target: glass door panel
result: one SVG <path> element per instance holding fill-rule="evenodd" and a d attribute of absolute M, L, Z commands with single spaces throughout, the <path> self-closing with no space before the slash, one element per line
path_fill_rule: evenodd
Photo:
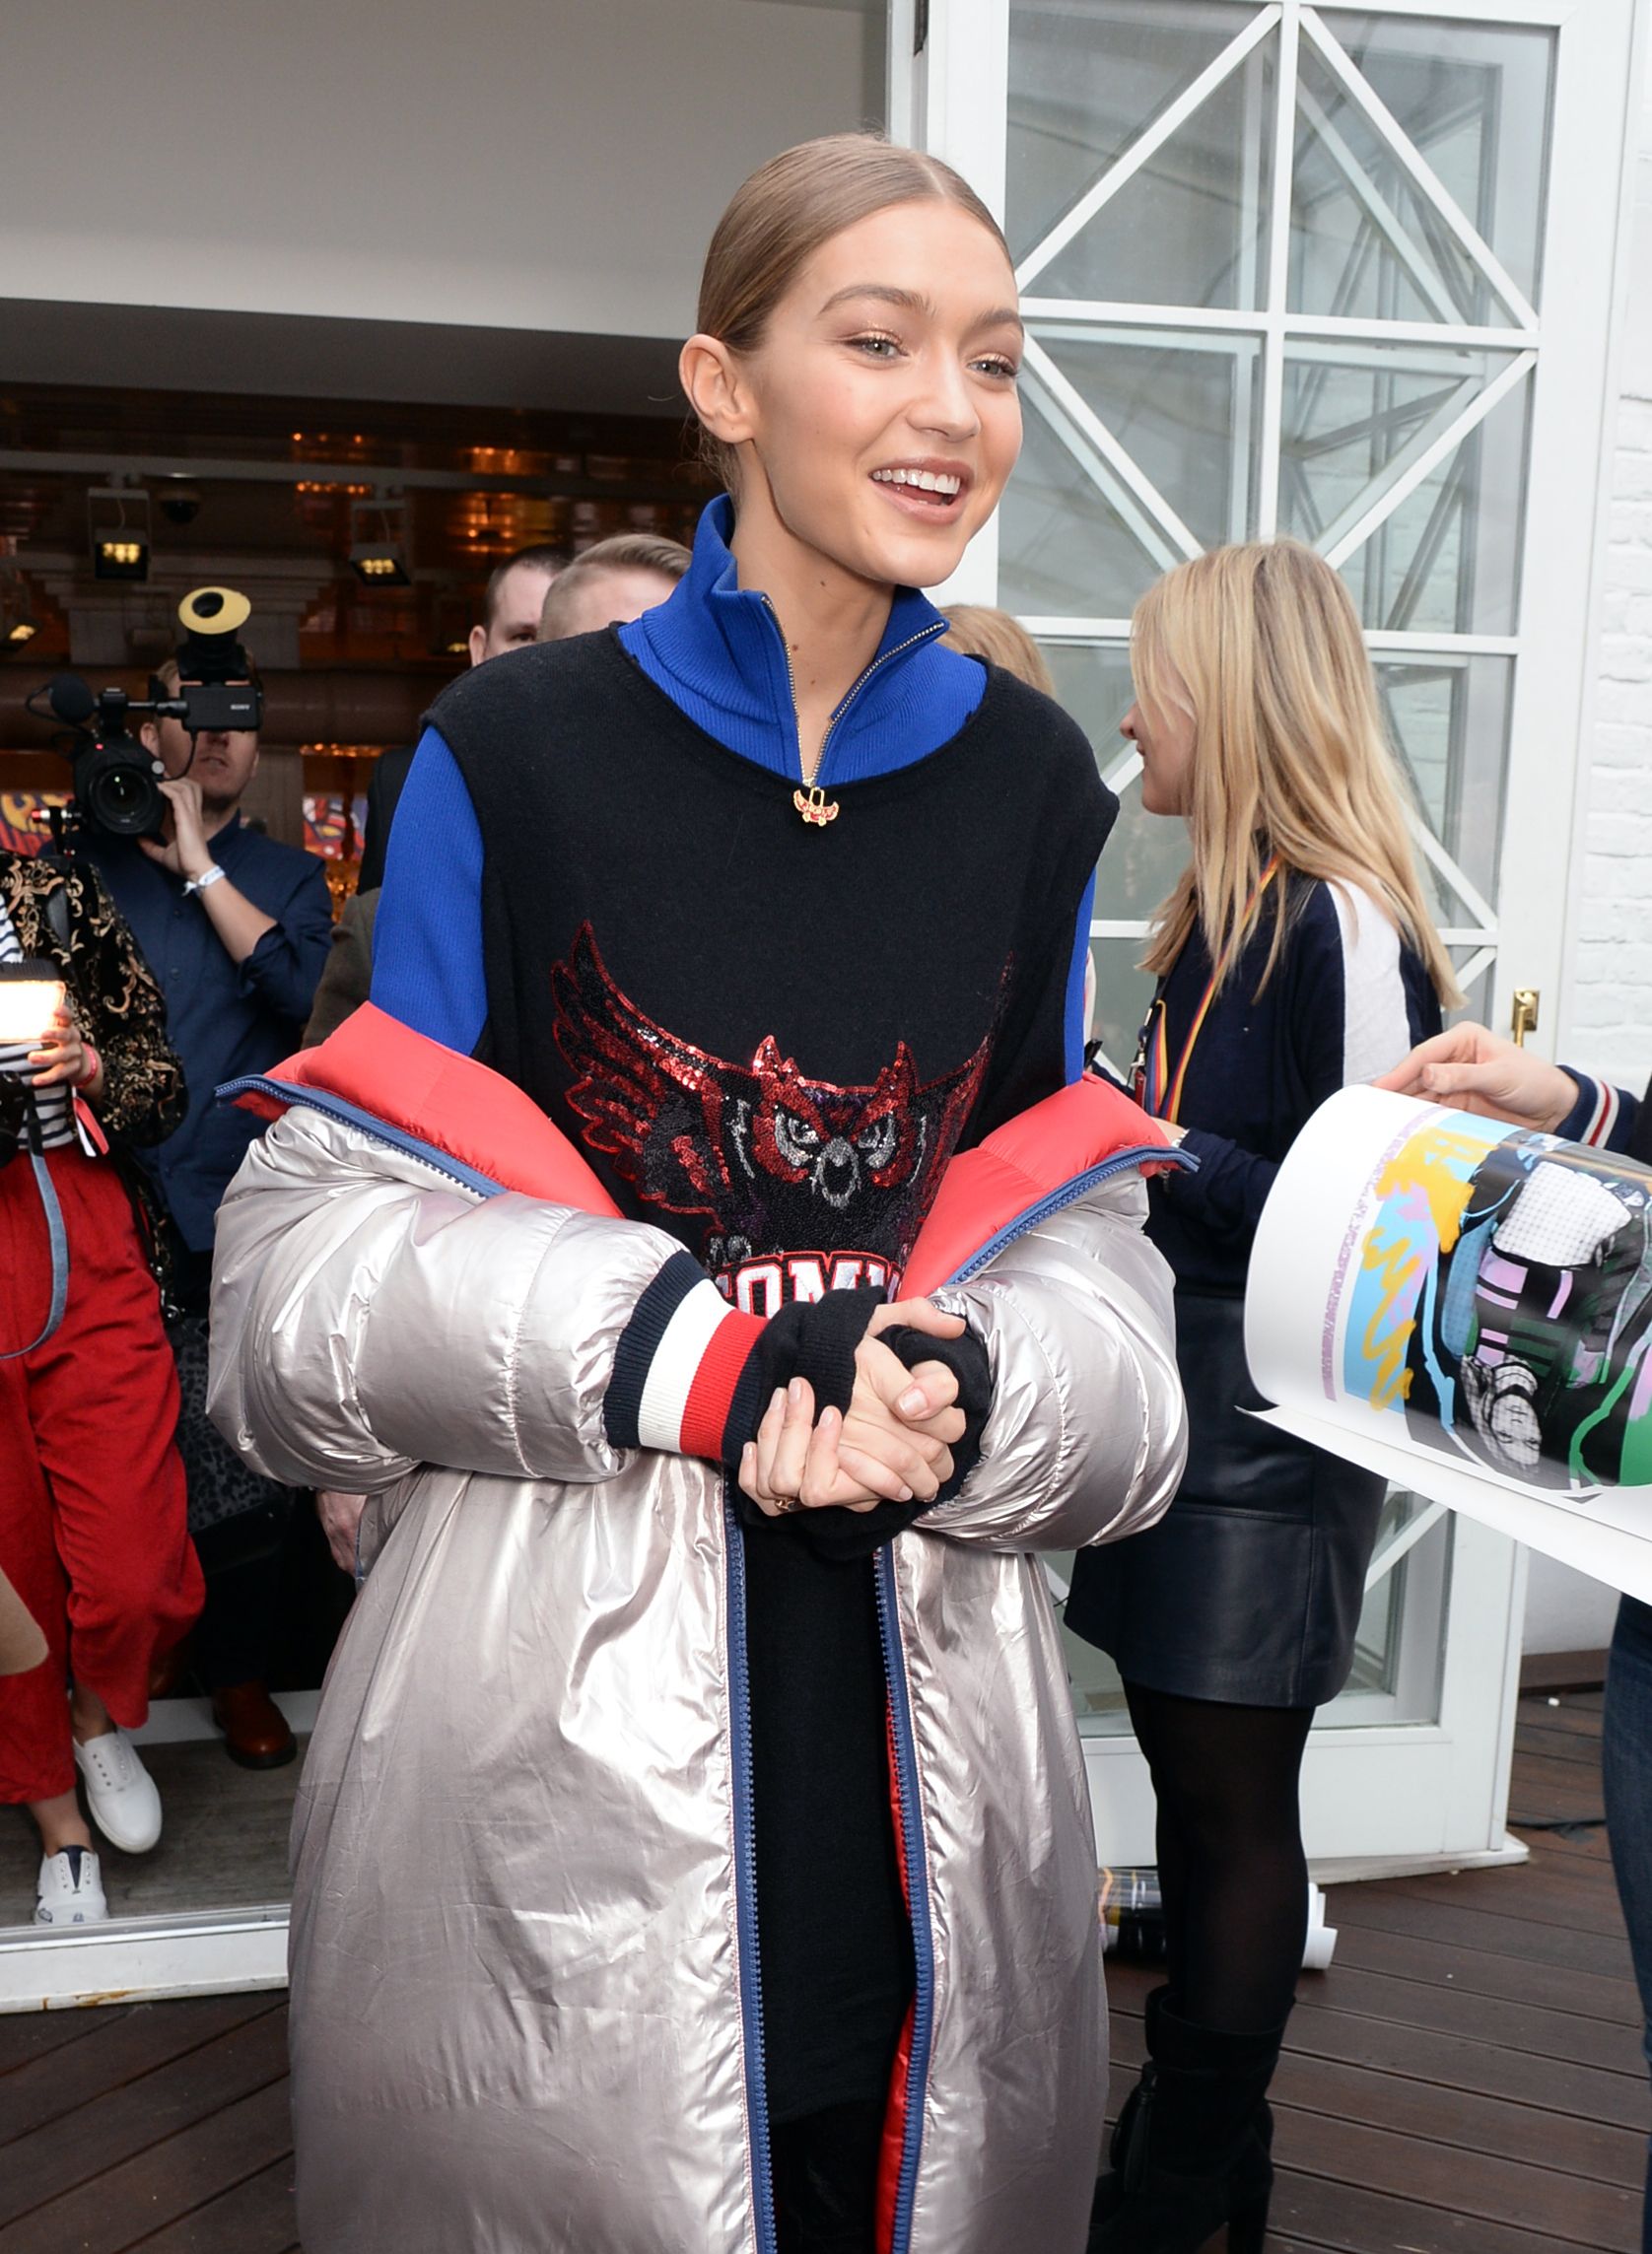
<path fill-rule="evenodd" d="M 1441 928 L 1474 1004 L 1486 1015 L 1503 938 L 1496 913 L 1511 845 L 1530 818 L 1514 801 L 1524 640 L 1521 566 L 1531 516 L 1538 359 L 1570 347 L 1544 331 L 1546 230 L 1556 223 L 1549 161 L 1564 25 L 1590 15 L 1597 102 L 1627 55 L 1627 0 L 1587 0 L 1545 21 L 1494 22 L 1488 9 L 1203 5 L 1194 0 L 955 0 L 958 75 L 1002 46 L 1007 94 L 1002 144 L 983 145 L 987 178 L 998 178 L 1031 339 L 1023 382 L 1028 449 L 999 516 L 998 597 L 1042 639 L 1064 702 L 1085 727 L 1123 810 L 1098 875 L 1096 1030 L 1115 1063 L 1128 1062 L 1151 985 L 1136 968 L 1149 919 L 1186 857 L 1182 826 L 1143 814 L 1118 722 L 1129 706 L 1128 614 L 1155 574 L 1220 541 L 1288 533 L 1315 545 L 1342 573 L 1368 633 L 1388 728 L 1414 787 L 1418 841 Z M 1496 1844 L 1497 1699 L 1514 1661 L 1519 1567 L 1507 1545 L 1397 1494 L 1383 1518 L 1347 1692 L 1324 1718 L 1310 1756 L 1310 1829 L 1319 1854 L 1371 1854 L 1395 1845 L 1392 1815 L 1372 1812 L 1391 1786 L 1406 1800 L 1414 1848 Z M 1150 1810 L 1114 1671 L 1069 1637 L 1073 1691 L 1109 1852 L 1150 1853 Z M 1588 98 L 1574 78 L 1569 130 L 1587 136 Z M 1604 324 L 1609 288 L 1597 261 L 1595 317 Z M 970 148 L 940 143 L 968 171 Z"/>

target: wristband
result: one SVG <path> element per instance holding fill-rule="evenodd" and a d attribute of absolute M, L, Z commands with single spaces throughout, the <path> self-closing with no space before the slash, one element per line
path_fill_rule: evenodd
<path fill-rule="evenodd" d="M 202 874 L 184 881 L 183 892 L 185 897 L 200 892 L 225 877 L 226 872 L 223 866 L 214 862 Z"/>
<path fill-rule="evenodd" d="M 102 1061 L 98 1052 L 91 1044 L 83 1042 L 84 1067 L 74 1084 L 77 1089 L 86 1088 L 96 1081 L 102 1070 Z"/>

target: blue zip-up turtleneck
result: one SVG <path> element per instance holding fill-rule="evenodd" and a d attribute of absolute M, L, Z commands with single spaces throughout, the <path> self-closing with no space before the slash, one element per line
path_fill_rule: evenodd
<path fill-rule="evenodd" d="M 482 931 L 482 845 L 474 811 L 452 754 L 437 729 L 426 728 L 398 804 L 375 934 L 374 1002 L 414 1029 L 466 1055 L 473 1053 L 487 1016 Z M 740 587 L 731 550 L 732 503 L 722 495 L 701 513 L 690 570 L 666 602 L 618 630 L 623 649 L 690 720 L 729 751 L 788 780 L 801 780 L 796 715 L 788 655 L 778 617 L 765 594 Z M 947 622 L 918 589 L 897 588 L 878 650 L 832 717 L 817 779 L 822 785 L 846 786 L 916 764 L 955 736 L 979 706 L 987 679 L 981 663 L 937 645 Z M 1067 1072 L 1074 1078 L 1081 1064 L 1083 960 L 1092 904 L 1088 890 L 1081 907 L 1068 990 Z"/>
<path fill-rule="evenodd" d="M 622 646 L 688 717 L 730 751 L 792 782 L 802 778 L 792 672 L 781 623 L 767 595 L 741 587 L 727 540 L 734 526 L 731 501 L 723 495 L 704 510 L 695 539 L 693 567 L 667 601 L 618 630 Z M 981 664 L 937 644 L 948 623 L 918 589 L 897 587 L 878 650 L 837 709 L 830 723 L 816 780 L 822 786 L 866 781 L 917 762 L 955 735 L 979 706 L 987 677 Z"/>

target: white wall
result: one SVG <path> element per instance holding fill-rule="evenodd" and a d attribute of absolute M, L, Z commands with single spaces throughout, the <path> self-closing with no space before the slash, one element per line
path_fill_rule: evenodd
<path fill-rule="evenodd" d="M 881 10 L 776 0 L 7 0 L 0 39 L 0 296 L 662 336 L 687 333 L 705 239 L 730 192 L 755 165 L 793 141 L 867 121 L 881 77 Z"/>
<path fill-rule="evenodd" d="M 1652 53 L 1649 49 L 1649 78 L 1636 170 L 1619 404 L 1615 438 L 1600 612 L 1601 636 L 1582 852 L 1581 893 L 1572 925 L 1571 972 L 1556 1032 L 1555 1055 L 1639 1093 L 1652 1073 Z M 1617 1597 L 1601 1585 L 1533 1553 L 1528 1587 L 1525 1649 L 1535 1652 L 1595 1648 L 1609 1639 Z"/>

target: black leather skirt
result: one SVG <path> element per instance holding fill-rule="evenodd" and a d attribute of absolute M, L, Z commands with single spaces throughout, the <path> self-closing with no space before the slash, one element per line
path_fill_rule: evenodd
<path fill-rule="evenodd" d="M 1277 1707 L 1316 1707 L 1335 1697 L 1347 1679 L 1385 1481 L 1241 1413 L 1264 1403 L 1251 1384 L 1243 1350 L 1243 1302 L 1177 1290 L 1178 1361 L 1188 1401 L 1191 1445 L 1183 1483 L 1166 1517 L 1147 1532 L 1078 1554 L 1065 1619 L 1074 1632 L 1110 1654 L 1126 1681 L 1191 1698 Z"/>

